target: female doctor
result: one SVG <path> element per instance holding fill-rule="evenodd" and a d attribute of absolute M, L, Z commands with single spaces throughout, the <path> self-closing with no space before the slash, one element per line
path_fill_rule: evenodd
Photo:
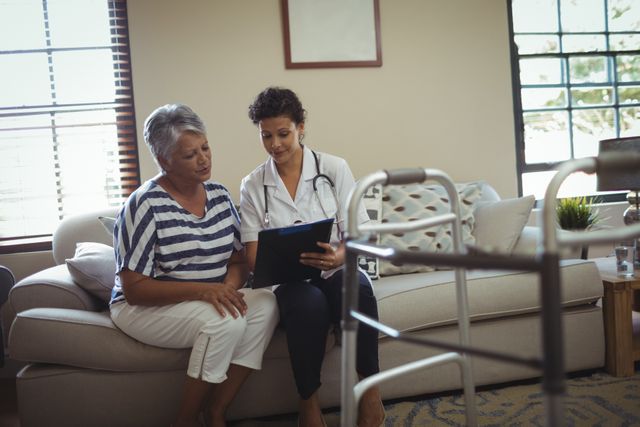
<path fill-rule="evenodd" d="M 304 136 L 306 112 L 295 93 L 285 88 L 269 87 L 259 94 L 249 109 L 249 117 L 258 128 L 260 140 L 269 156 L 268 160 L 243 179 L 241 186 L 241 237 L 246 246 L 250 271 L 254 268 L 257 249 L 258 232 L 263 229 L 281 227 L 328 218 L 336 218 L 330 243 L 317 242 L 324 251 L 301 254 L 300 263 L 322 270 L 320 279 L 277 286 L 275 290 L 280 313 L 280 324 L 286 332 L 291 363 L 299 396 L 299 426 L 325 426 L 318 398 L 318 391 L 327 335 L 331 326 L 340 323 L 342 300 L 342 270 L 345 252 L 341 234 L 345 226 L 344 215 L 346 210 L 348 194 L 356 184 L 346 160 L 324 153 L 316 152 L 301 143 Z M 357 373 L 362 378 L 379 373 L 377 331 L 363 324 L 358 331 L 357 346 Z M 370 388 L 360 401 L 358 418 L 358 426 L 380 426 L 384 420 L 384 412 L 378 388 Z M 374 319 L 378 319 L 377 306 L 369 277 L 360 271 L 359 310 Z M 361 223 L 370 220 L 362 207 L 357 218 Z"/>

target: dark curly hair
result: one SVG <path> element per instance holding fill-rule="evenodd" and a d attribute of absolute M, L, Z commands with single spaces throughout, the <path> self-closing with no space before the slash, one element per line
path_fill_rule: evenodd
<path fill-rule="evenodd" d="M 249 107 L 248 115 L 252 122 L 257 125 L 263 119 L 283 116 L 287 116 L 297 125 L 305 122 L 306 112 L 296 94 L 292 91 L 288 89 L 279 87 L 269 87 L 258 94 L 254 101 Z"/>

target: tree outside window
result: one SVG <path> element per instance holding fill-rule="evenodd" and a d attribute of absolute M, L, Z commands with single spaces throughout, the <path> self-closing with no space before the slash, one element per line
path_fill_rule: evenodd
<path fill-rule="evenodd" d="M 533 194 L 541 200 L 558 163 L 571 159 L 598 155 L 598 142 L 603 139 L 640 135 L 640 3 L 636 0 L 509 0 L 512 37 L 512 64 L 514 88 L 514 107 L 516 111 L 516 139 L 520 194 Z M 597 194 L 595 175 L 575 174 L 566 180 L 559 193 L 560 197 Z M 600 194 L 604 200 L 622 199 L 622 195 Z"/>

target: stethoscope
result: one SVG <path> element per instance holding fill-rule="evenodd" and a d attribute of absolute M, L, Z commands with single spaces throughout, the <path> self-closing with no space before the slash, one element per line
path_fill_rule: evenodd
<path fill-rule="evenodd" d="M 312 181 L 313 190 L 317 199 L 321 209 L 326 218 L 330 218 L 323 205 L 318 192 L 318 180 L 324 180 L 328 183 L 334 198 L 336 205 L 336 212 L 335 219 L 338 235 L 341 239 L 342 233 L 340 209 L 340 205 L 334 183 L 331 178 L 325 174 L 321 173 L 318 156 L 313 150 L 310 150 L 314 158 L 316 169 L 316 174 Z M 270 220 L 270 216 L 268 202 L 268 195 L 267 186 L 264 182 L 265 176 L 265 172 L 263 168 L 263 189 L 265 205 L 264 214 L 264 224 L 265 228 L 269 228 Z"/>

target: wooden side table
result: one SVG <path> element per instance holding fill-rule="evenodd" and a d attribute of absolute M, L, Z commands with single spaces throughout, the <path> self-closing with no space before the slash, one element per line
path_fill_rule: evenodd
<path fill-rule="evenodd" d="M 634 362 L 640 359 L 640 313 L 634 312 L 634 292 L 640 293 L 640 272 L 636 271 L 636 276 L 628 278 L 618 277 L 616 273 L 616 264 L 615 257 L 593 259 L 597 265 L 602 278 L 604 288 L 603 307 L 606 352 L 605 357 L 605 369 L 611 375 L 619 377 L 634 375 Z"/>

